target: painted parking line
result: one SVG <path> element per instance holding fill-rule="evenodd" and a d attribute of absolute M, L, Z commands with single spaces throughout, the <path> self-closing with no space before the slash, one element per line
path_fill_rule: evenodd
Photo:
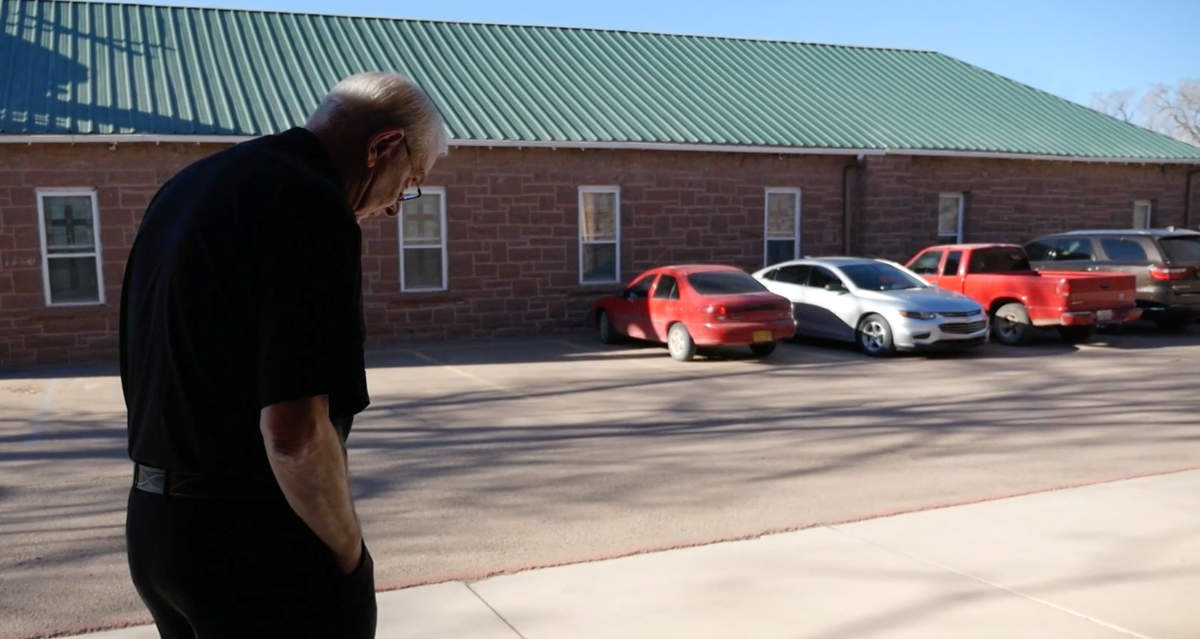
<path fill-rule="evenodd" d="M 437 366 L 454 374 L 508 394 L 520 397 L 524 397 L 525 393 L 512 388 L 492 381 L 486 378 L 454 365 L 443 362 L 433 357 L 415 349 L 405 349 L 406 352 L 411 354 L 419 359 Z"/>

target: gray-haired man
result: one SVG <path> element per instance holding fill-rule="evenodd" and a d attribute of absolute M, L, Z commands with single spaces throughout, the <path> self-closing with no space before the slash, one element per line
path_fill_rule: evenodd
<path fill-rule="evenodd" d="M 361 535 L 350 492 L 344 443 L 354 416 L 368 405 L 364 366 L 359 223 L 379 213 L 395 214 L 405 190 L 419 186 L 445 148 L 442 119 L 424 91 L 396 74 L 370 73 L 350 77 L 335 86 L 304 127 L 247 142 L 194 163 L 163 186 L 146 212 L 127 265 L 121 304 L 121 374 L 128 412 L 129 452 L 136 465 L 127 518 L 127 547 L 132 576 L 163 637 L 373 637 L 376 617 L 372 563 Z"/>

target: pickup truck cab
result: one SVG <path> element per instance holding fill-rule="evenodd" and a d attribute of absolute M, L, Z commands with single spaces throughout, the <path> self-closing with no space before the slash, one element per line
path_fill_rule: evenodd
<path fill-rule="evenodd" d="M 1096 326 L 1134 321 L 1142 315 L 1136 304 L 1136 280 L 1132 275 L 1033 270 L 1023 248 L 1012 244 L 959 244 L 928 247 L 907 262 L 908 268 L 936 286 L 966 295 L 982 305 L 991 314 L 993 335 L 1000 342 L 1012 345 L 1026 343 L 1032 336 L 1034 327 L 1055 327 L 1064 339 L 1074 342 L 1088 340 Z"/>

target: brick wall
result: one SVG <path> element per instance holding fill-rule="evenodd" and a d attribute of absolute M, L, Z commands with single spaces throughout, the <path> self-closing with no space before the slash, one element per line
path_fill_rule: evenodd
<path fill-rule="evenodd" d="M 580 325 L 595 297 L 618 288 L 612 285 L 578 285 L 578 185 L 618 185 L 621 190 L 621 276 L 626 280 L 641 270 L 665 263 L 711 261 L 756 268 L 762 261 L 764 186 L 803 188 L 802 251 L 815 254 L 840 252 L 841 158 L 697 153 L 461 148 L 440 162 L 426 184 L 446 187 L 450 290 L 437 293 L 401 293 L 397 221 L 376 219 L 364 227 L 364 288 L 368 333 L 372 342 L 554 331 Z M 211 145 L 139 144 L 23 145 L 0 146 L 0 368 L 115 358 L 119 298 L 124 264 L 142 213 L 160 184 L 190 162 L 223 147 Z M 35 189 L 47 187 L 95 187 L 98 194 L 106 305 L 48 308 L 44 304 Z"/>
<path fill-rule="evenodd" d="M 948 241 L 937 236 L 937 209 L 939 192 L 960 192 L 965 194 L 963 241 L 968 242 L 1025 242 L 1038 235 L 1084 228 L 1127 228 L 1131 226 L 1134 200 L 1150 200 L 1153 204 L 1152 224 L 1157 227 L 1184 226 L 1184 197 L 1187 166 L 1174 166 L 945 158 L 941 157 L 887 156 L 865 158 L 862 174 L 866 185 L 862 205 L 851 233 L 857 252 L 904 261 L 927 245 Z M 1196 192 L 1200 178 L 1193 177 L 1192 228 L 1200 221 L 1200 197 Z"/>
<path fill-rule="evenodd" d="M 626 281 L 642 270 L 667 263 L 716 262 L 757 269 L 763 262 L 764 187 L 787 186 L 802 188 L 802 251 L 809 253 L 840 252 L 841 158 L 718 154 L 712 153 L 493 149 L 456 149 L 439 164 L 426 183 L 446 187 L 450 291 L 433 294 L 400 293 L 396 220 L 385 220 L 366 228 L 366 307 L 368 332 L 375 341 L 493 335 L 550 331 L 581 325 L 595 297 L 617 289 L 612 285 L 579 285 L 578 185 L 619 185 L 621 212 L 621 278 Z"/>
<path fill-rule="evenodd" d="M 0 144 L 0 367 L 91 361 L 115 358 L 118 326 L 118 304 L 125 261 L 142 213 L 161 183 L 187 164 L 222 147 L 210 145 L 146 144 L 109 146 L 102 144 Z M 47 307 L 45 303 L 37 212 L 36 189 L 56 187 L 96 188 L 105 304 L 100 306 Z"/>
<path fill-rule="evenodd" d="M 593 299 L 618 287 L 578 284 L 578 185 L 619 185 L 621 196 L 621 277 L 626 281 L 643 269 L 668 263 L 721 262 L 752 269 L 762 266 L 764 187 L 802 188 L 802 253 L 814 255 L 843 254 L 841 227 L 843 157 L 670 152 L 486 149 L 457 148 L 439 163 L 426 184 L 446 187 L 449 291 L 433 293 L 400 292 L 397 220 L 377 218 L 364 227 L 364 287 L 368 333 L 372 342 L 556 331 L 581 325 Z M 13 145 L 0 145 L 0 368 L 114 358 L 123 264 L 145 207 L 161 183 L 193 160 L 223 148 L 215 145 L 147 144 Z M 851 172 L 851 252 L 902 260 L 935 241 L 937 196 L 942 192 L 966 192 L 964 236 L 967 241 L 1025 241 L 1035 235 L 1074 228 L 1129 226 L 1133 199 L 1153 200 L 1155 225 L 1183 224 L 1184 167 L 884 156 L 867 158 Z M 95 187 L 98 193 L 106 305 L 47 309 L 44 302 L 35 192 L 38 187 Z M 1193 178 L 1193 223 L 1200 222 L 1200 178 Z"/>

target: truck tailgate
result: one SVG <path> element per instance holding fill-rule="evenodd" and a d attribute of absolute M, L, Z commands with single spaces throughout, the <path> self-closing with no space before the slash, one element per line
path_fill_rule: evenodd
<path fill-rule="evenodd" d="M 1087 311 L 1130 307 L 1135 305 L 1136 295 L 1136 277 L 1129 274 L 1099 273 L 1086 273 L 1075 271 L 1053 271 L 1045 270 L 1040 272 L 1045 279 L 1053 281 L 1066 281 L 1068 296 L 1068 307 L 1070 311 Z"/>

